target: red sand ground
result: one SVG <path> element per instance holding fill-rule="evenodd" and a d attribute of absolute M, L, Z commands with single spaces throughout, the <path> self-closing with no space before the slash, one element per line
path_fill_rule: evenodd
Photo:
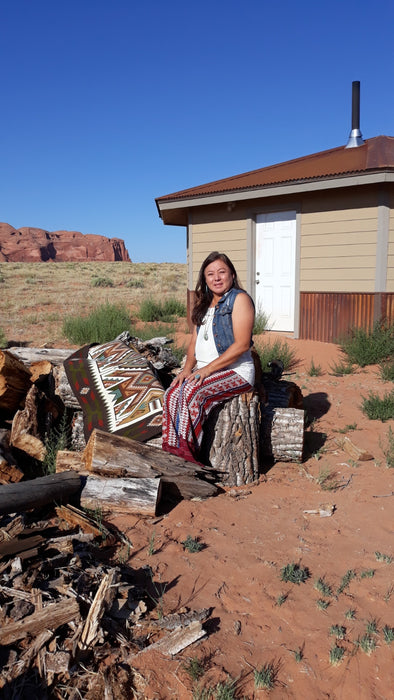
<path fill-rule="evenodd" d="M 129 563 L 135 569 L 150 565 L 159 592 L 164 591 L 160 605 L 164 615 L 184 609 L 211 608 L 206 638 L 170 659 L 152 650 L 136 656 L 133 665 L 141 699 L 191 699 L 196 687 L 184 667 L 196 657 L 206 669 L 198 688 L 216 688 L 219 682 L 236 678 L 237 698 L 265 698 L 269 693 L 255 687 L 254 670 L 271 663 L 276 671 L 276 681 L 269 698 L 351 700 L 394 699 L 393 646 L 386 643 L 381 628 L 394 626 L 394 564 L 393 533 L 394 470 L 387 468 L 384 452 L 390 425 L 394 429 L 394 422 L 371 421 L 360 411 L 361 398 L 373 390 L 382 395 L 393 387 L 379 378 L 377 368 L 358 369 L 354 375 L 334 377 L 329 368 L 342 357 L 336 345 L 285 338 L 302 362 L 291 377 L 301 387 L 310 416 L 314 420 L 306 443 L 316 451 L 301 464 L 277 463 L 254 485 L 229 489 L 217 497 L 198 502 L 183 501 L 163 517 L 152 519 L 116 519 L 115 523 L 125 531 L 134 545 Z M 292 561 L 310 569 L 310 579 L 299 585 L 281 581 L 281 568 Z M 368 655 L 354 643 L 365 634 L 367 622 L 375 619 L 379 634 L 372 635 L 378 646 Z M 374 459 L 354 462 L 340 445 L 346 433 L 355 445 L 369 451 Z M 313 586 L 320 576 L 331 586 L 333 592 L 326 612 L 317 607 L 317 600 L 323 597 Z M 339 486 L 335 491 L 323 490 L 316 481 L 320 471 L 331 469 Z M 182 544 L 188 535 L 199 539 L 205 548 L 193 554 L 186 551 Z M 346 651 L 341 664 L 330 664 L 330 650 L 336 641 Z M 336 506 L 331 518 L 303 512 L 319 508 L 323 503 Z M 344 575 L 351 569 L 357 575 L 342 593 L 336 592 Z M 345 639 L 337 641 L 330 631 L 333 624 L 346 627 Z M 324 370 L 320 377 L 309 377 L 311 359 Z M 391 563 L 377 560 L 376 551 L 393 558 Z M 355 619 L 347 619 L 345 612 L 354 609 Z M 281 606 L 276 602 L 281 594 L 288 596 Z M 296 651 L 302 650 L 302 659 L 297 661 Z M 373 569 L 374 576 L 361 575 Z"/>

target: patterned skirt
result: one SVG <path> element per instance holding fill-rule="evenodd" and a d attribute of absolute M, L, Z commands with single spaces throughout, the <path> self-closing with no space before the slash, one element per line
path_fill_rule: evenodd
<path fill-rule="evenodd" d="M 234 371 L 226 369 L 215 373 L 204 380 L 201 386 L 186 381 L 167 390 L 164 397 L 163 406 L 162 433 L 163 438 L 162 449 L 190 461 L 199 463 L 197 458 L 202 439 L 202 427 L 211 410 L 218 404 L 235 396 L 251 390 L 252 386 Z"/>

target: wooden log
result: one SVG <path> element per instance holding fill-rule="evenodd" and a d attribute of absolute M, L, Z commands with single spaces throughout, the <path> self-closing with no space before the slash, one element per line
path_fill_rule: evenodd
<path fill-rule="evenodd" d="M 0 410 L 4 411 L 5 415 L 13 415 L 23 402 L 25 396 L 31 386 L 30 373 L 29 369 L 20 360 L 7 350 L 0 351 Z"/>
<path fill-rule="evenodd" d="M 0 515 L 9 513 L 20 512 L 45 505 L 55 500 L 59 500 L 66 501 L 81 490 L 81 477 L 73 471 L 69 471 L 63 473 L 40 477 L 25 482 L 21 482 L 13 484 L 8 484 L 0 486 Z"/>
<path fill-rule="evenodd" d="M 30 363 L 31 382 L 34 383 L 39 382 L 46 377 L 51 374 L 52 370 L 52 364 L 47 360 L 41 360 Z"/>
<path fill-rule="evenodd" d="M 35 385 L 32 385 L 26 396 L 24 408 L 16 412 L 12 422 L 10 444 L 34 458 L 41 461 L 45 458 L 46 450 L 45 446 L 39 436 L 37 413 L 37 402 L 39 391 Z"/>
<path fill-rule="evenodd" d="M 156 515 L 157 506 L 159 502 L 161 493 L 161 478 L 111 478 L 88 476 L 81 492 L 80 500 L 81 507 L 93 510 L 99 508 L 112 513 L 120 513 L 124 514 L 137 513 L 150 516 Z"/>
<path fill-rule="evenodd" d="M 115 585 L 119 579 L 119 572 L 115 569 L 111 569 L 103 577 L 90 608 L 83 628 L 78 646 L 83 651 L 95 643 L 101 619 L 106 608 L 111 606 L 117 590 Z"/>
<path fill-rule="evenodd" d="M 9 645 L 28 636 L 36 637 L 45 629 L 50 630 L 54 630 L 62 625 L 79 618 L 79 606 L 76 600 L 72 599 L 66 599 L 59 602 L 49 604 L 41 610 L 36 611 L 32 614 L 14 623 L 10 623 L 3 625 L 0 629 L 0 645 Z"/>
<path fill-rule="evenodd" d="M 85 464 L 83 460 L 83 456 L 81 452 L 77 452 L 69 450 L 59 450 L 56 455 L 56 473 L 61 473 L 67 471 L 72 470 L 78 473 L 87 475 L 89 472 L 85 468 Z"/>
<path fill-rule="evenodd" d="M 251 483 L 258 478 L 260 454 L 260 439 L 261 407 L 260 396 L 258 392 L 251 391 L 228 400 L 213 410 L 204 425 L 204 432 L 200 456 L 202 460 L 208 459 L 210 464 L 221 473 L 220 481 L 227 486 L 236 486 Z"/>
<path fill-rule="evenodd" d="M 83 454 L 83 459 L 87 470 L 103 476 L 146 478 L 160 476 L 162 482 L 165 486 L 165 493 L 174 496 L 187 499 L 196 497 L 205 498 L 218 494 L 218 487 L 212 482 L 215 478 L 214 472 L 208 468 L 204 468 L 163 451 L 157 447 L 95 429 L 92 433 Z"/>
<path fill-rule="evenodd" d="M 61 365 L 75 350 L 71 349 L 45 348 L 37 348 L 13 346 L 8 349 L 7 351 L 29 368 L 32 363 L 44 360 L 49 361 L 53 365 Z"/>
<path fill-rule="evenodd" d="M 11 432 L 7 429 L 0 429 L 0 484 L 4 484 L 12 482 L 15 483 L 21 480 L 24 475 L 23 471 L 17 466 L 15 458 L 10 446 L 10 440 Z"/>
<path fill-rule="evenodd" d="M 371 453 L 364 449 L 359 447 L 352 442 L 349 437 L 345 436 L 341 441 L 337 439 L 337 444 L 342 447 L 353 460 L 358 461 L 369 461 L 374 459 L 374 457 Z"/>
<path fill-rule="evenodd" d="M 54 381 L 55 389 L 55 394 L 60 397 L 64 405 L 69 408 L 80 411 L 80 405 L 69 383 L 63 364 L 53 366 L 53 370 L 52 370 Z"/>
<path fill-rule="evenodd" d="M 206 633 L 200 621 L 196 620 L 185 627 L 178 628 L 163 638 L 147 647 L 138 653 L 138 656 L 150 650 L 156 650 L 168 656 L 175 655 L 193 643 L 205 637 Z M 132 661 L 133 656 L 131 656 L 129 661 Z"/>
<path fill-rule="evenodd" d="M 305 415 L 303 410 L 295 408 L 280 408 L 266 409 L 262 426 L 262 454 L 265 456 L 270 456 L 274 457 L 275 461 L 302 461 L 304 441 L 304 431 Z"/>

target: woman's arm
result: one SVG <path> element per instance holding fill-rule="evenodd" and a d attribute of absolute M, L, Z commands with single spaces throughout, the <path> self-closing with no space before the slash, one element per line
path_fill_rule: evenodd
<path fill-rule="evenodd" d="M 175 386 L 178 384 L 180 384 L 192 375 L 192 371 L 196 363 L 195 353 L 195 349 L 197 337 L 197 330 L 196 326 L 193 327 L 192 336 L 189 345 L 186 358 L 185 364 L 182 370 L 176 376 L 172 382 L 170 386 Z"/>
<path fill-rule="evenodd" d="M 236 296 L 232 313 L 232 318 L 234 341 L 231 346 L 217 358 L 205 366 L 199 369 L 197 375 L 200 377 L 199 382 L 219 370 L 223 369 L 234 362 L 246 351 L 250 348 L 250 341 L 254 324 L 255 316 L 255 312 L 253 302 L 247 293 L 241 293 Z"/>

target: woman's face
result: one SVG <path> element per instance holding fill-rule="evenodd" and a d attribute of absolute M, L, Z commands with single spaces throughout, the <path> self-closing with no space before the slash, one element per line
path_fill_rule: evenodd
<path fill-rule="evenodd" d="M 232 287 L 234 279 L 231 271 L 227 264 L 219 259 L 211 263 L 205 268 L 204 275 L 207 286 L 216 297 L 220 297 L 228 291 Z"/>

